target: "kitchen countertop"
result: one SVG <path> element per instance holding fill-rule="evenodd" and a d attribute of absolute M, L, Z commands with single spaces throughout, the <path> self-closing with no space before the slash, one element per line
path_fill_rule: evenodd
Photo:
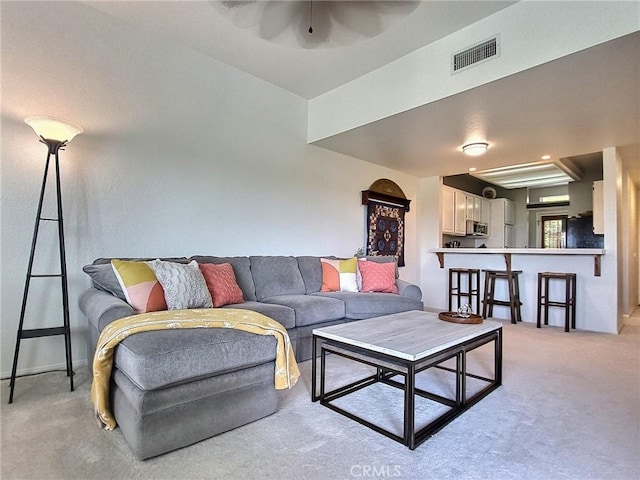
<path fill-rule="evenodd" d="M 582 255 L 593 256 L 594 260 L 594 276 L 601 276 L 601 255 L 605 255 L 606 249 L 553 249 L 531 248 L 436 248 L 428 250 L 437 255 L 440 263 L 440 268 L 444 268 L 444 254 L 500 254 L 504 256 L 507 270 L 511 271 L 511 255 Z"/>
<path fill-rule="evenodd" d="M 605 254 L 605 249 L 547 249 L 539 248 L 435 248 L 428 250 L 433 253 L 448 253 L 471 254 L 523 254 L 546 255 L 601 255 Z"/>

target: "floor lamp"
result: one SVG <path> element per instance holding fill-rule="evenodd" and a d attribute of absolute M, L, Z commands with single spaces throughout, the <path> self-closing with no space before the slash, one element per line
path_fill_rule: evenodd
<path fill-rule="evenodd" d="M 60 180 L 59 158 L 58 153 L 78 134 L 83 132 L 82 128 L 75 125 L 51 118 L 41 117 L 31 117 L 24 120 L 38 135 L 40 142 L 47 146 L 47 155 L 37 211 L 23 297 L 10 383 L 9 403 L 13 403 L 13 398 L 20 345 L 22 339 L 61 335 L 65 336 L 66 366 L 66 371 L 70 381 L 70 391 L 74 390 L 73 379 L 67 279 Z M 61 278 L 63 318 L 63 326 L 50 328 L 23 329 L 29 290 L 32 278 L 44 278 L 46 277 L 57 277 Z M 50 221 L 58 223 L 58 231 L 60 266 L 60 273 L 54 274 L 33 274 L 32 270 L 40 223 L 44 221 Z M 42 210 L 50 162 L 52 155 L 55 160 L 57 218 L 42 218 Z"/>

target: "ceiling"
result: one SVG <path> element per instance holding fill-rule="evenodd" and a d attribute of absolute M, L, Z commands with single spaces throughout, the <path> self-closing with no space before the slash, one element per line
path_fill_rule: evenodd
<path fill-rule="evenodd" d="M 466 173 L 471 166 L 481 169 L 538 161 L 546 153 L 557 159 L 602 151 L 605 146 L 620 146 L 629 169 L 636 185 L 640 185 L 640 56 L 640 32 L 626 36 L 481 86 L 319 141 L 313 144 L 420 177 Z M 516 2 L 492 1 L 450 1 L 404 2 L 394 11 L 393 2 L 378 2 L 386 8 L 366 12 L 349 26 L 347 21 L 333 21 L 332 34 L 315 43 L 300 39 L 300 30 L 308 28 L 308 18 L 298 13 L 297 31 L 282 22 L 283 9 L 296 2 L 191 2 L 91 2 L 82 3 L 136 27 L 185 45 L 303 97 L 309 99 L 326 92 L 511 5 Z M 481 157 L 466 157 L 460 151 L 466 125 L 480 117 L 485 124 L 490 149 Z M 321 4 L 334 8 L 337 2 L 315 2 L 315 34 L 329 19 Z M 343 24 L 361 33 L 354 36 L 341 33 Z M 268 15 L 264 10 L 269 4 L 275 5 Z M 357 5 L 371 2 L 349 2 Z"/>
<path fill-rule="evenodd" d="M 82 3 L 152 33 L 193 48 L 207 55 L 256 76 L 305 98 L 310 99 L 380 67 L 400 57 L 478 21 L 514 3 L 505 1 L 368 2 L 314 2 L 316 14 L 321 10 L 321 4 L 364 4 L 371 3 L 394 4 L 416 4 L 412 10 L 404 7 L 394 14 L 390 8 L 371 17 L 368 21 L 385 20 L 386 31 L 372 38 L 362 35 L 361 40 L 345 47 L 330 41 L 321 43 L 315 48 L 306 48 L 289 29 L 271 40 L 261 38 L 260 25 L 251 26 L 257 22 L 279 22 L 279 15 L 263 15 L 259 7 L 264 4 L 296 4 L 309 2 L 227 2 L 210 0 L 204 1 L 86 1 Z M 242 14 L 251 17 L 246 21 L 235 19 Z M 237 9 L 230 9 L 223 6 L 238 3 Z M 313 35 L 322 35 L 321 28 L 316 27 Z M 340 26 L 335 21 L 332 28 L 336 29 Z M 279 8 L 274 14 L 282 13 Z"/>

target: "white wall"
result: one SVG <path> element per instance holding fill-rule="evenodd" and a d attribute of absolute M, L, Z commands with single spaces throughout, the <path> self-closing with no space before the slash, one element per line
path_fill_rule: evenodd
<path fill-rule="evenodd" d="M 639 157 L 631 158 L 632 153 L 627 153 L 630 158 L 623 158 L 621 150 L 616 149 L 616 160 L 621 163 L 619 190 L 621 205 L 619 211 L 621 220 L 618 225 L 618 230 L 620 254 L 619 262 L 621 287 L 620 298 L 620 304 L 622 316 L 620 329 L 623 323 L 628 323 L 629 318 L 633 311 L 639 305 L 639 296 L 638 292 L 639 278 L 638 246 L 639 239 L 638 235 L 639 221 L 638 191 L 625 167 L 626 163 L 640 162 Z"/>
<path fill-rule="evenodd" d="M 631 315 L 638 303 L 638 203 L 636 187 L 626 171 L 623 180 L 623 205 L 624 219 L 622 223 L 622 230 L 621 234 L 624 240 L 622 244 L 623 292 L 622 304 L 623 314 L 625 319 Z"/>
<path fill-rule="evenodd" d="M 411 200 L 418 196 L 418 179 L 306 144 L 307 101 L 189 49 L 151 37 L 79 3 L 47 2 L 1 3 L 2 64 L 1 267 L 1 374 L 6 377 L 10 370 L 35 214 L 46 150 L 22 119 L 32 115 L 50 115 L 78 123 L 86 130 L 61 153 L 74 363 L 85 362 L 85 320 L 77 306 L 78 297 L 90 282 L 80 268 L 97 257 L 120 256 L 221 255 L 282 254 L 350 255 L 364 243 L 365 217 L 359 193 L 381 177 L 396 181 Z M 61 325 L 60 289 L 57 284 L 43 279 L 31 289 L 26 329 Z M 63 337 L 25 340 L 21 351 L 19 371 L 36 371 L 64 364 Z M 419 280 L 419 249 L 417 241 L 417 208 L 412 208 L 406 218 L 406 266 L 400 276 L 415 283 Z M 47 273 L 58 268 L 55 236 L 43 226 L 33 273 Z"/>

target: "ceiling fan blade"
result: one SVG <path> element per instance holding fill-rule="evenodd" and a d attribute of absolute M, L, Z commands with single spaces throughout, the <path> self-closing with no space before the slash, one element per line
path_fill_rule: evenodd
<path fill-rule="evenodd" d="M 257 26 L 260 22 L 262 15 L 262 2 L 258 2 L 254 0 L 250 0 L 248 1 L 221 1 L 222 5 L 225 7 L 227 14 L 231 14 L 234 25 L 240 28 L 248 28 Z"/>
<path fill-rule="evenodd" d="M 296 17 L 296 10 L 300 8 L 300 2 L 273 1 L 271 2 L 264 2 L 263 14 L 260 23 L 260 37 L 269 40 L 273 39 L 284 32 L 292 24 L 292 19 Z"/>
<path fill-rule="evenodd" d="M 331 17 L 346 28 L 366 37 L 373 37 L 381 33 L 382 29 L 382 25 L 378 8 L 377 2 L 367 1 L 357 2 L 349 1 L 347 2 L 332 2 Z"/>
<path fill-rule="evenodd" d="M 378 11 L 383 14 L 391 14 L 404 15 L 408 14 L 412 12 L 418 7 L 421 2 L 419 1 L 401 0 L 397 1 L 389 0 L 384 0 L 382 1 L 375 2 L 378 7 Z"/>

